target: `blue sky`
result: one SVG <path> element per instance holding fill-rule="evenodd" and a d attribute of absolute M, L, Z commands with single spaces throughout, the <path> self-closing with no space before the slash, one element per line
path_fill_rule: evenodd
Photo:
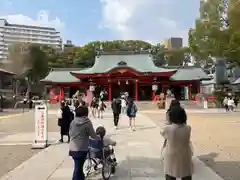
<path fill-rule="evenodd" d="M 77 45 L 83 45 L 90 41 L 97 40 L 130 39 L 139 39 L 148 41 L 154 43 L 162 42 L 166 38 L 173 36 L 179 36 L 184 38 L 186 45 L 187 39 L 187 35 L 188 29 L 194 25 L 194 22 L 199 13 L 199 0 L 116 0 L 45 0 L 38 1 L 34 0 L 0 0 L 0 16 L 4 17 L 13 23 L 39 24 L 45 26 L 53 26 L 61 32 L 64 40 L 72 40 L 73 43 Z M 42 18 L 38 18 L 41 14 Z"/>

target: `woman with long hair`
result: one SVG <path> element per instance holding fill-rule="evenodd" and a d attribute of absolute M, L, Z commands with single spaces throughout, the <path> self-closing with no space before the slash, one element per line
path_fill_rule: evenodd
<path fill-rule="evenodd" d="M 138 110 L 136 105 L 133 100 L 134 99 L 129 99 L 129 103 L 127 109 L 127 115 L 129 118 L 129 128 L 133 131 L 135 131 L 135 122 L 136 114 Z"/>
<path fill-rule="evenodd" d="M 171 123 L 169 119 L 169 114 L 170 110 L 174 107 L 180 107 L 180 102 L 178 100 L 174 99 L 171 101 L 171 102 L 169 107 L 166 113 L 166 116 L 167 124 L 170 124 Z"/>
<path fill-rule="evenodd" d="M 164 156 L 164 171 L 166 179 L 167 180 L 177 180 L 175 179 L 180 178 L 183 180 L 192 180 L 192 173 L 193 169 L 192 158 L 193 153 L 192 150 L 190 138 L 191 138 L 191 128 L 190 126 L 186 124 L 187 120 L 186 112 L 183 108 L 179 106 L 175 106 L 170 109 L 169 114 L 169 120 L 172 123 L 164 127 L 163 131 L 161 131 L 161 135 L 163 136 L 167 143 L 166 144 Z"/>
<path fill-rule="evenodd" d="M 58 118 L 58 124 L 60 127 L 60 133 L 61 137 L 59 141 L 59 142 L 63 143 L 63 137 L 64 135 L 68 137 L 68 142 L 67 140 L 68 144 L 70 141 L 69 132 L 70 124 L 74 117 L 73 111 L 72 113 L 68 105 L 65 104 L 65 102 L 61 102 L 61 107 L 58 113 L 60 114 L 58 116 L 59 120 Z"/>

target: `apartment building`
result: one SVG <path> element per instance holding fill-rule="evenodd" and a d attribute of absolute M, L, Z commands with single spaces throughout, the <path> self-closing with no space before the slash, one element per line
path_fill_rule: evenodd
<path fill-rule="evenodd" d="M 183 39 L 179 37 L 172 37 L 166 40 L 164 40 L 164 45 L 166 49 L 177 49 L 183 47 Z"/>
<path fill-rule="evenodd" d="M 8 56 L 8 47 L 13 43 L 33 43 L 47 45 L 51 46 L 57 49 L 62 49 L 62 40 L 60 36 L 60 32 L 56 31 L 56 28 L 37 26 L 24 25 L 12 24 L 8 23 L 5 19 L 0 19 L 0 63 L 3 62 L 7 62 Z"/>

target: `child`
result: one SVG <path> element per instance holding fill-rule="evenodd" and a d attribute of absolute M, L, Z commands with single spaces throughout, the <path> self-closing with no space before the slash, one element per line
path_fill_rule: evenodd
<path fill-rule="evenodd" d="M 97 98 L 94 97 L 92 101 L 90 106 L 92 110 L 92 113 L 93 117 L 96 117 L 96 111 L 98 108 L 98 104 L 99 106 Z"/>
<path fill-rule="evenodd" d="M 90 147 L 94 149 L 95 157 L 99 159 L 102 159 L 104 153 L 105 158 L 109 156 L 110 155 L 114 155 L 114 150 L 109 147 L 112 146 L 116 146 L 116 141 L 113 141 L 111 138 L 105 137 L 106 131 L 104 127 L 103 126 L 99 126 L 96 130 L 96 133 L 99 137 L 100 135 L 101 140 L 95 140 L 91 139 L 90 142 Z M 114 163 L 116 163 L 116 159 L 115 157 L 112 159 Z M 101 151 L 103 148 L 103 152 Z M 98 150 L 100 151 L 95 151 Z"/>
<path fill-rule="evenodd" d="M 106 107 L 105 103 L 101 100 L 99 101 L 98 110 L 98 118 L 102 117 L 100 118 L 103 119 L 103 112 L 104 112 Z"/>

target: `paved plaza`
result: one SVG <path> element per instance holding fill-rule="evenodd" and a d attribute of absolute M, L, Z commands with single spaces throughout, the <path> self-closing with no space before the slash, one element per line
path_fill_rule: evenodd
<path fill-rule="evenodd" d="M 94 119 L 92 120 L 95 127 L 99 125 L 104 125 L 106 128 L 110 137 L 117 141 L 116 154 L 118 161 L 118 166 L 116 174 L 111 179 L 128 180 L 132 179 L 139 180 L 155 180 L 153 179 L 159 180 L 164 179 L 163 169 L 163 165 L 160 159 L 160 152 L 163 140 L 159 133 L 160 129 L 149 117 L 142 113 L 138 113 L 136 130 L 134 133 L 128 129 L 128 124 L 127 117 L 122 116 L 120 122 L 120 126 L 118 130 L 114 130 L 112 124 L 112 114 L 108 111 L 103 120 Z M 73 163 L 70 157 L 68 157 L 68 144 L 59 144 L 55 142 L 59 139 L 59 134 L 57 131 L 49 132 L 49 139 L 53 144 L 49 147 L 39 152 L 34 156 L 4 176 L 0 180 L 57 180 L 67 180 L 71 179 L 73 167 Z M 222 180 L 219 176 L 207 167 L 200 161 L 194 157 L 194 167 L 195 171 L 194 176 L 194 180 Z M 9 143 L 19 143 L 21 142 L 27 144 L 32 142 L 33 136 L 33 132 L 20 132 L 20 133 L 3 136 L 0 140 L 0 144 Z M 98 174 L 94 174 L 88 179 L 96 180 L 101 178 Z"/>

